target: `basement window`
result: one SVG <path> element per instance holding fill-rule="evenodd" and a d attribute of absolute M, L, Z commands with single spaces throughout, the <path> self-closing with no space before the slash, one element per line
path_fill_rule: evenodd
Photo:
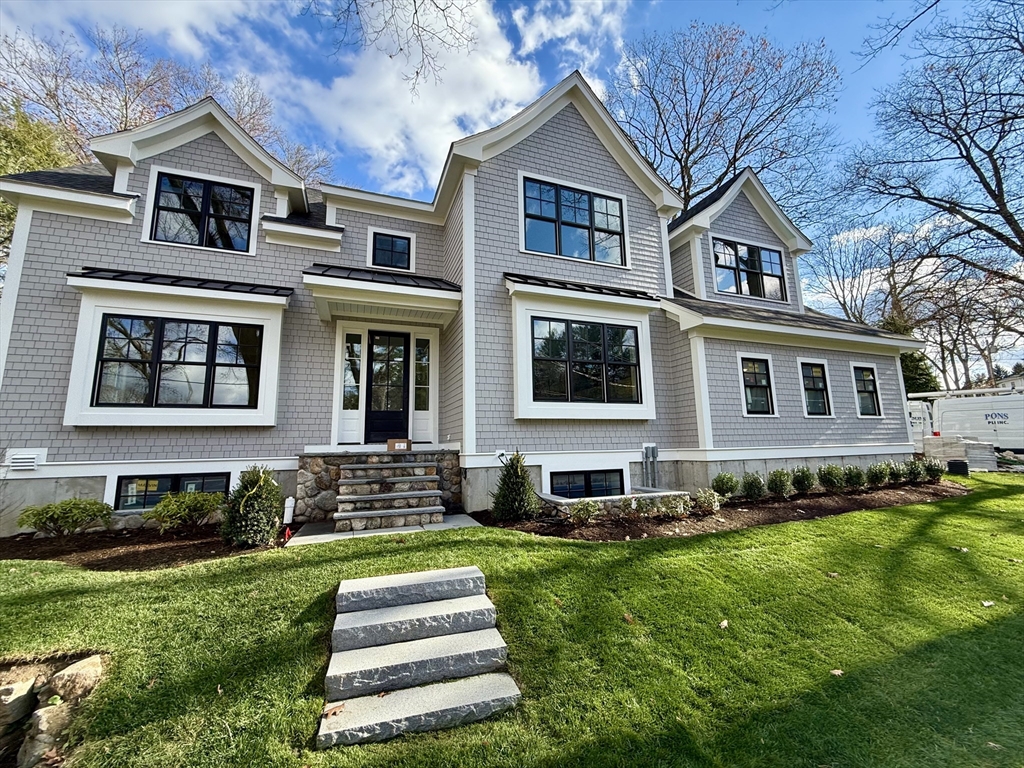
<path fill-rule="evenodd" d="M 580 498 L 614 496 L 624 495 L 623 472 L 619 470 L 599 470 L 564 472 L 551 473 L 551 494 L 566 498 Z"/>
<path fill-rule="evenodd" d="M 118 478 L 117 495 L 115 502 L 115 510 L 138 511 L 152 508 L 168 494 L 192 492 L 220 493 L 226 498 L 231 476 L 227 473 L 150 476 L 123 476 Z"/>

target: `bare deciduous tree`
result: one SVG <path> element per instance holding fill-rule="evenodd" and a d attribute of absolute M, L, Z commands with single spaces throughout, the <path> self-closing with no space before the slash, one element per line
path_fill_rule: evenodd
<path fill-rule="evenodd" d="M 618 73 L 607 95 L 608 106 L 642 153 L 689 205 L 749 165 L 756 171 L 782 205 L 804 219 L 816 219 L 811 210 L 822 199 L 821 169 L 837 146 L 834 129 L 823 119 L 836 99 L 841 81 L 833 58 L 822 42 L 783 48 L 762 37 L 752 37 L 736 26 L 694 24 L 690 28 L 665 34 L 650 34 L 626 46 Z"/>
<path fill-rule="evenodd" d="M 402 57 L 410 67 L 405 76 L 414 91 L 421 80 L 428 78 L 438 81 L 443 68 L 438 55 L 444 51 L 471 49 L 476 41 L 476 30 L 471 11 L 477 0 L 308 0 L 306 11 L 331 23 L 336 33 L 335 52 L 351 46 L 373 47 L 391 58 Z"/>
<path fill-rule="evenodd" d="M 944 231 L 943 254 L 946 258 L 1024 286 L 1024 35 L 1024 4 L 1017 1 L 990 0 L 956 23 L 941 19 L 915 36 L 919 56 L 897 83 L 881 92 L 876 102 L 876 118 L 880 140 L 855 151 L 849 166 L 852 188 L 882 207 L 895 206 L 917 212 L 922 217 L 939 215 Z"/>

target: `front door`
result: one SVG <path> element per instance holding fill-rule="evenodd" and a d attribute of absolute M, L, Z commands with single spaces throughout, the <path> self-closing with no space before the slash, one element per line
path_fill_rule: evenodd
<path fill-rule="evenodd" d="M 381 332 L 370 330 L 369 337 L 370 364 L 368 374 L 370 379 L 367 402 L 365 434 L 364 441 L 368 443 L 384 443 L 391 438 L 409 438 L 409 352 L 410 337 L 409 333 Z"/>

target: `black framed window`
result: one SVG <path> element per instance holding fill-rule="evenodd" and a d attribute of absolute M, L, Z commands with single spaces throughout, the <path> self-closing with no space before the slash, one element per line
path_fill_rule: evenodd
<path fill-rule="evenodd" d="M 169 493 L 202 492 L 227 495 L 230 479 L 229 473 L 213 473 L 206 474 L 151 476 L 122 476 L 118 478 L 117 493 L 114 508 L 118 510 L 140 510 L 152 508 Z"/>
<path fill-rule="evenodd" d="M 374 232 L 373 242 L 372 265 L 382 267 L 400 269 L 410 269 L 411 247 L 411 238 L 402 236 Z"/>
<path fill-rule="evenodd" d="M 538 317 L 532 319 L 533 401 L 595 402 L 604 403 L 641 403 L 638 340 L 638 331 L 635 327 L 589 323 Z"/>
<path fill-rule="evenodd" d="M 160 172 L 157 183 L 157 193 L 151 232 L 152 240 L 234 251 L 249 251 L 254 190 L 250 188 L 168 174 Z"/>
<path fill-rule="evenodd" d="M 807 416 L 830 416 L 832 411 L 828 393 L 826 369 L 824 363 L 801 363 L 801 371 Z"/>
<path fill-rule="evenodd" d="M 212 323 L 178 319 L 130 316 L 104 315 L 93 397 L 93 406 L 248 408 L 257 408 L 262 355 L 263 328 L 254 324 Z"/>
<path fill-rule="evenodd" d="M 619 496 L 624 494 L 623 474 L 621 470 L 604 470 L 551 473 L 551 491 L 553 495 L 565 498 L 580 498 L 610 496 Z"/>
<path fill-rule="evenodd" d="M 741 244 L 716 238 L 713 240 L 715 263 L 716 287 L 719 292 L 737 294 L 782 301 L 786 300 L 781 251 Z"/>
<path fill-rule="evenodd" d="M 623 204 L 621 200 L 540 181 L 524 179 L 525 250 L 615 265 L 625 265 Z"/>
<path fill-rule="evenodd" d="M 875 370 L 870 367 L 858 367 L 854 366 L 853 370 L 858 406 L 858 411 L 861 416 L 880 416 L 881 412 Z"/>
<path fill-rule="evenodd" d="M 746 414 L 751 415 L 774 415 L 774 407 L 770 376 L 769 363 L 767 359 L 755 358 L 742 358 L 741 363 L 744 391 Z"/>

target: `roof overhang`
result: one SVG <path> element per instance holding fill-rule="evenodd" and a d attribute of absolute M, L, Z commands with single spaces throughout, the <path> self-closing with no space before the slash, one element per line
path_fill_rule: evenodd
<path fill-rule="evenodd" d="M 401 320 L 413 324 L 446 326 L 459 310 L 462 300 L 462 292 L 411 286 L 385 284 L 355 279 L 303 274 L 303 283 L 311 291 L 318 314 L 322 320 L 329 321 L 338 317 L 354 317 L 370 319 L 386 318 L 394 321 Z"/>
<path fill-rule="evenodd" d="M 261 219 L 260 225 L 264 232 L 268 243 L 273 244 L 289 245 L 331 252 L 340 252 L 344 228 L 324 229 L 300 226 L 279 221 L 265 219 Z"/>
<path fill-rule="evenodd" d="M 660 303 L 666 314 L 677 322 L 680 330 L 703 336 L 744 339 L 755 338 L 763 341 L 766 336 L 774 343 L 793 345 L 839 348 L 854 347 L 870 347 L 885 348 L 891 351 L 908 352 L 919 351 L 925 347 L 925 343 L 909 337 L 884 337 L 774 323 L 743 320 L 733 318 L 708 316 L 680 306 L 663 298 Z"/>
<path fill-rule="evenodd" d="M 191 106 L 153 121 L 137 128 L 94 138 L 90 141 L 90 150 L 112 175 L 117 173 L 118 166 L 128 165 L 134 167 L 147 158 L 170 150 L 213 132 L 255 171 L 278 189 L 287 191 L 292 210 L 306 212 L 308 208 L 303 179 L 274 157 L 242 129 L 212 97 L 208 97 Z"/>
<path fill-rule="evenodd" d="M 549 300 L 557 300 L 561 302 L 583 304 L 590 306 L 597 304 L 611 305 L 620 308 L 631 308 L 645 314 L 659 307 L 659 300 L 653 297 L 645 298 L 638 296 L 620 296 L 586 292 L 578 290 L 547 286 L 526 284 L 506 277 L 505 285 L 511 297 L 542 297 Z"/>
<path fill-rule="evenodd" d="M 0 180 L 0 196 L 15 206 L 26 206 L 38 210 L 125 223 L 131 222 L 134 216 L 136 200 L 136 196 L 116 195 L 109 195 L 58 188 L 17 181 Z"/>
<path fill-rule="evenodd" d="M 765 188 L 752 169 L 747 168 L 737 177 L 723 197 L 670 232 L 670 243 L 685 240 L 696 234 L 701 234 L 711 229 L 712 221 L 716 218 L 743 192 L 764 220 L 786 246 L 792 256 L 796 257 L 808 252 L 814 244 L 804 235 L 781 209 Z"/>
<path fill-rule="evenodd" d="M 222 290 L 164 285 L 135 282 L 122 282 L 114 280 L 70 274 L 66 278 L 67 285 L 81 292 L 110 292 L 128 294 L 142 294 L 148 296 L 164 296 L 174 298 L 189 298 L 207 301 L 221 301 L 251 304 L 261 304 L 274 305 L 287 308 L 290 296 L 284 295 L 272 295 L 237 292 Z"/>

